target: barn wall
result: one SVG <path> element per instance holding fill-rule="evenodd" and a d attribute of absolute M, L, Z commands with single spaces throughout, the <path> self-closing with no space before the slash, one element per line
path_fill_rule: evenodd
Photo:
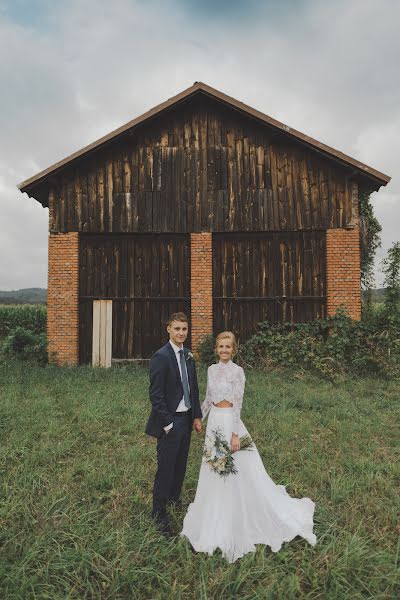
<path fill-rule="evenodd" d="M 214 330 L 219 331 L 227 329 L 234 331 L 243 342 L 256 331 L 258 322 L 280 323 L 285 322 L 298 323 L 324 317 L 326 313 L 325 272 L 325 231 L 304 231 L 302 232 L 276 232 L 254 233 L 215 234 L 213 242 L 213 304 Z"/>
<path fill-rule="evenodd" d="M 235 111 L 204 98 L 190 101 L 146 123 L 130 134 L 68 167 L 57 179 L 57 183 L 51 191 L 49 201 L 53 205 L 51 231 L 114 232 L 197 232 L 306 230 L 345 227 L 352 221 L 352 211 L 350 171 L 313 151 Z"/>
<path fill-rule="evenodd" d="M 81 362 L 90 362 L 92 305 L 94 298 L 113 298 L 113 357 L 148 357 L 163 340 L 164 333 L 159 327 L 152 331 L 152 322 L 161 323 L 170 309 L 192 312 L 193 349 L 207 332 L 237 327 L 245 338 L 253 332 L 259 320 L 300 322 L 333 313 L 343 303 L 356 319 L 360 314 L 360 260 L 358 244 L 358 189 L 350 170 L 237 112 L 203 98 L 188 102 L 145 123 L 134 131 L 72 164 L 53 178 L 49 194 L 49 352 L 57 363 L 78 363 L 78 327 Z M 179 264 L 186 285 L 177 294 L 165 290 L 170 276 L 164 280 L 154 273 L 165 273 L 166 247 L 155 242 L 160 235 L 182 236 L 186 239 Z M 149 277 L 149 292 L 129 288 L 129 269 L 142 250 Z M 230 242 L 236 236 L 267 236 L 263 247 L 257 241 L 250 252 L 240 256 L 242 241 Z M 231 293 L 218 291 L 217 274 L 224 275 L 237 286 Z M 263 288 L 261 267 L 273 274 L 275 288 Z M 219 255 L 223 242 L 231 256 L 231 263 Z M 80 319 L 77 312 L 78 271 L 80 278 Z M 164 290 L 152 289 L 158 281 Z M 309 282 L 308 290 L 297 286 Z M 80 259 L 78 235 L 82 241 Z M 141 240 L 135 251 L 135 237 Z M 261 286 L 258 291 L 251 288 L 252 284 Z M 171 273 L 176 270 L 171 262 Z"/>

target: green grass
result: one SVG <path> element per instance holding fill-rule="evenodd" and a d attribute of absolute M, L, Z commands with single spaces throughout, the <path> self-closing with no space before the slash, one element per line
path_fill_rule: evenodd
<path fill-rule="evenodd" d="M 298 537 L 275 555 L 264 546 L 230 566 L 218 553 L 211 557 L 193 553 L 184 539 L 166 540 L 158 535 L 149 516 L 155 464 L 155 444 L 142 432 L 149 410 L 147 371 L 130 367 L 108 369 L 37 367 L 24 363 L 1 362 L 0 367 L 0 470 L 1 484 L 0 515 L 0 597 L 10 599 L 200 599 L 336 599 L 395 599 L 399 594 L 398 496 L 399 384 L 371 379 L 349 380 L 338 387 L 314 378 L 290 379 L 282 374 L 248 373 L 243 418 L 258 447 L 267 470 L 276 483 L 285 484 L 293 496 L 310 496 L 316 503 L 315 532 L 319 540 L 314 548 Z M 179 531 L 187 504 L 194 498 L 204 436 L 193 438 L 184 492 L 184 510 L 171 514 L 174 528 Z M 204 371 L 200 374 L 201 390 L 204 394 Z"/>

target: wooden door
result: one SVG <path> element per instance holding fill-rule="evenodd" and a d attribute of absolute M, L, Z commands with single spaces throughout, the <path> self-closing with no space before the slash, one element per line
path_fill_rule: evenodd
<path fill-rule="evenodd" d="M 213 309 L 214 331 L 233 330 L 242 341 L 246 339 L 256 331 L 258 322 L 267 320 L 272 323 L 287 322 L 297 323 L 309 321 L 317 317 L 324 317 L 326 308 L 325 287 L 325 234 L 322 230 L 309 232 L 276 232 L 236 234 L 213 234 Z"/>
<path fill-rule="evenodd" d="M 148 358 L 168 340 L 164 325 L 170 313 L 184 311 L 190 318 L 190 243 L 189 236 L 182 234 L 116 234 L 92 235 L 82 235 L 80 242 L 80 363 L 89 363 L 92 355 L 92 308 L 94 300 L 112 300 L 112 359 L 127 359 Z"/>

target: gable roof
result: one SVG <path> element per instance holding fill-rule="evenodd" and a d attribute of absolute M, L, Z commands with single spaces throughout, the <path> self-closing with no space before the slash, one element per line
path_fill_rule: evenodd
<path fill-rule="evenodd" d="M 73 161 L 108 143 L 127 131 L 192 96 L 199 93 L 204 94 L 264 123 L 294 139 L 336 161 L 351 167 L 371 181 L 375 190 L 386 184 L 392 179 L 387 175 L 287 125 L 201 82 L 195 82 L 192 86 L 146 112 L 97 140 L 22 182 L 17 187 L 22 191 L 32 195 L 33 188 L 43 182 L 47 176 L 53 174 Z"/>

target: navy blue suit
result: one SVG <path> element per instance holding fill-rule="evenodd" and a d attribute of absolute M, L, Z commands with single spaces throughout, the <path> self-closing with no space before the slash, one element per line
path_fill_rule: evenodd
<path fill-rule="evenodd" d="M 166 505 L 168 501 L 179 502 L 181 490 L 185 474 L 190 443 L 193 419 L 202 417 L 199 399 L 199 394 L 195 362 L 189 355 L 189 350 L 184 347 L 184 352 L 190 391 L 191 409 L 186 413 L 176 413 L 176 409 L 183 397 L 183 386 L 175 352 L 169 342 L 155 353 L 151 359 L 149 374 L 150 381 L 149 394 L 152 407 L 145 431 L 149 435 L 157 438 L 157 460 L 158 466 L 153 489 L 153 516 L 162 520 L 166 520 Z M 173 422 L 173 428 L 166 434 L 164 428 Z"/>

